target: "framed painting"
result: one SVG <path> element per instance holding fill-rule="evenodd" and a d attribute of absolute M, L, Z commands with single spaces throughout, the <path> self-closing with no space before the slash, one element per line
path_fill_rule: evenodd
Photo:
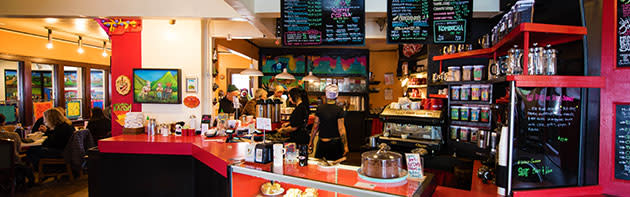
<path fill-rule="evenodd" d="M 186 80 L 186 92 L 191 93 L 196 93 L 198 90 L 198 81 L 196 77 L 187 77 Z"/>
<path fill-rule="evenodd" d="M 181 77 L 181 69 L 133 69 L 133 95 L 135 103 L 144 103 L 167 104 L 181 104 L 181 89 L 180 85 Z"/>

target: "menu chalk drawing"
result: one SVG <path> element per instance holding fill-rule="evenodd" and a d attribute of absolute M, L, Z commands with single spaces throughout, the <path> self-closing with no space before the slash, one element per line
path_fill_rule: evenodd
<path fill-rule="evenodd" d="M 468 30 L 470 25 L 469 22 L 472 18 L 472 0 L 432 0 L 432 12 L 434 43 L 465 43 L 467 40 Z"/>
<path fill-rule="evenodd" d="M 630 104 L 623 105 L 620 104 L 616 105 L 615 124 L 615 157 L 614 170 L 615 178 L 620 179 L 626 180 L 630 180 Z"/>
<path fill-rule="evenodd" d="M 387 38 L 389 43 L 427 43 L 430 31 L 430 22 L 431 0 L 388 0 L 388 8 L 387 17 L 388 21 L 387 30 Z"/>

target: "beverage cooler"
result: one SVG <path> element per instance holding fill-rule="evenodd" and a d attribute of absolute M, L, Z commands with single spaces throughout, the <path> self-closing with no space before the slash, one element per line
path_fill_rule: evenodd
<path fill-rule="evenodd" d="M 413 149 L 419 148 L 427 150 L 430 155 L 438 152 L 443 144 L 443 132 L 445 128 L 445 123 L 442 110 L 420 110 L 414 107 L 410 107 L 402 106 L 398 103 L 392 103 L 386 107 L 380 115 L 380 117 L 383 122 L 383 134 L 377 137 L 377 143 L 386 143 L 391 146 L 393 150 L 409 152 Z"/>

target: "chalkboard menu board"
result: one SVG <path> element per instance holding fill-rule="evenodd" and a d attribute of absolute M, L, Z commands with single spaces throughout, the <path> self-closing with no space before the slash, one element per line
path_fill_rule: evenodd
<path fill-rule="evenodd" d="M 513 163 L 514 167 L 512 173 L 513 189 L 523 189 L 568 186 L 577 185 L 579 154 L 581 107 L 580 88 L 517 88 L 517 99 L 515 138 Z"/>
<path fill-rule="evenodd" d="M 624 0 L 617 0 L 617 22 L 618 26 L 617 35 L 618 38 L 617 43 L 617 67 L 630 67 L 630 1 Z"/>
<path fill-rule="evenodd" d="M 432 7 L 433 27 L 434 43 L 465 43 L 467 39 L 467 35 L 470 24 L 468 23 L 472 18 L 472 0 L 432 0 Z"/>
<path fill-rule="evenodd" d="M 364 0 L 281 0 L 282 41 L 284 46 L 307 46 L 330 45 L 363 45 L 365 38 L 365 19 Z"/>
<path fill-rule="evenodd" d="M 615 162 L 614 167 L 615 171 L 615 178 L 620 179 L 626 180 L 630 180 L 630 105 L 616 105 L 616 119 L 615 126 L 616 130 L 615 137 Z"/>
<path fill-rule="evenodd" d="M 430 0 L 388 0 L 388 12 L 387 38 L 389 43 L 427 43 L 430 30 L 430 21 L 429 23 L 431 6 Z"/>

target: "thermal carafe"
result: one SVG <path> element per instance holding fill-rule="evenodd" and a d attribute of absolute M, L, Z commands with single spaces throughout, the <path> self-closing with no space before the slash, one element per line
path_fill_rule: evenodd
<path fill-rule="evenodd" d="M 266 103 L 265 115 L 263 116 L 266 118 L 272 118 L 273 110 L 273 100 L 271 99 L 267 99 L 265 103 Z"/>
<path fill-rule="evenodd" d="M 261 117 L 259 118 L 265 117 L 266 104 L 265 100 L 258 100 L 256 103 L 256 117 Z"/>
<path fill-rule="evenodd" d="M 272 118 L 272 122 L 276 123 L 279 122 L 280 122 L 281 116 L 281 107 L 282 101 L 278 100 L 280 99 L 275 99 L 273 103 L 273 109 Z"/>

